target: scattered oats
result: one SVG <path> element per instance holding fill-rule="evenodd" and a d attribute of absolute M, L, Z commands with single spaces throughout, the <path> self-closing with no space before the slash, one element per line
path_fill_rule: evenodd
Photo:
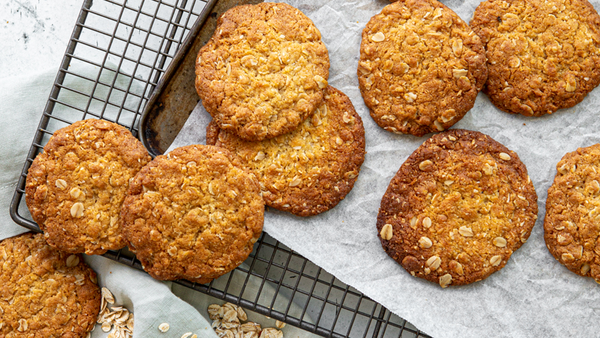
<path fill-rule="evenodd" d="M 327 87 L 328 86 L 328 82 L 324 78 L 319 75 L 315 75 L 313 78 L 314 80 L 317 84 L 320 89 L 323 89 Z"/>
<path fill-rule="evenodd" d="M 275 324 L 276 327 L 280 329 L 283 329 L 284 328 L 286 324 L 283 322 L 277 320 Z"/>
<path fill-rule="evenodd" d="M 507 161 L 511 160 L 510 154 L 509 156 L 507 153 L 501 152 L 500 154 L 499 152 L 499 157 L 503 160 Z"/>
<path fill-rule="evenodd" d="M 168 323 L 163 323 L 158 326 L 158 328 L 159 330 L 164 333 L 168 331 L 170 327 Z"/>
<path fill-rule="evenodd" d="M 75 187 L 69 191 L 70 196 L 74 198 L 75 199 L 80 199 L 81 196 L 83 200 L 85 197 L 85 193 L 82 192 L 79 188 Z"/>
<path fill-rule="evenodd" d="M 493 244 L 496 246 L 501 248 L 506 247 L 507 243 L 506 239 L 502 237 L 496 237 L 495 239 L 494 237 Z"/>
<path fill-rule="evenodd" d="M 515 68 L 519 67 L 521 65 L 521 61 L 519 57 L 514 56 L 509 59 L 508 64 L 510 67 Z"/>
<path fill-rule="evenodd" d="M 219 315 L 219 311 L 221 307 L 217 304 L 210 304 L 208 308 L 209 318 L 212 320 L 218 319 L 220 317 Z"/>
<path fill-rule="evenodd" d="M 463 43 L 462 40 L 455 40 L 454 42 L 453 40 L 452 47 L 453 51 L 456 56 L 460 56 L 462 52 L 463 47 Z"/>
<path fill-rule="evenodd" d="M 462 236 L 467 237 L 473 237 L 474 233 L 473 233 L 472 229 L 466 226 L 462 226 L 459 228 L 459 232 Z"/>
<path fill-rule="evenodd" d="M 455 265 L 456 264 L 453 270 L 460 275 L 463 275 L 464 273 L 463 267 L 462 264 L 459 263 L 455 261 Z"/>
<path fill-rule="evenodd" d="M 566 244 L 568 240 L 568 238 L 564 236 L 559 234 L 557 237 L 557 242 L 562 245 Z"/>
<path fill-rule="evenodd" d="M 558 167 L 558 171 L 562 174 L 566 174 L 568 171 L 567 165 L 565 164 L 563 164 L 559 169 Z"/>
<path fill-rule="evenodd" d="M 82 203 L 78 202 L 76 203 L 74 203 L 70 210 L 71 216 L 74 217 L 82 217 L 83 215 L 84 207 Z"/>
<path fill-rule="evenodd" d="M 282 338 L 283 336 L 283 332 L 274 328 L 266 328 L 264 329 L 263 329 L 260 335 L 260 338 Z"/>
<path fill-rule="evenodd" d="M 447 180 L 443 183 L 446 185 L 451 185 L 455 182 L 452 180 Z"/>
<path fill-rule="evenodd" d="M 243 321 L 246 321 L 248 319 L 247 316 L 246 312 L 240 307 L 238 307 L 237 310 L 238 318 Z"/>
<path fill-rule="evenodd" d="M 101 290 L 102 296 L 108 303 L 113 304 L 115 301 L 114 297 L 110 291 L 105 287 L 104 286 Z"/>
<path fill-rule="evenodd" d="M 182 338 L 187 338 L 189 337 L 194 333 L 190 332 L 186 332 L 188 333 L 184 333 L 181 337 Z"/>
<path fill-rule="evenodd" d="M 371 36 L 371 40 L 375 42 L 381 42 L 385 40 L 385 35 L 381 32 L 377 32 L 377 33 Z"/>
<path fill-rule="evenodd" d="M 67 257 L 66 262 L 67 267 L 74 267 L 78 265 L 79 263 L 79 257 L 76 255 L 71 255 Z"/>
<path fill-rule="evenodd" d="M 570 253 L 564 253 L 561 255 L 561 259 L 565 262 L 572 262 L 574 260 L 574 256 Z"/>
<path fill-rule="evenodd" d="M 573 80 L 568 80 L 565 86 L 565 90 L 568 92 L 574 92 L 576 89 L 576 82 L 573 78 Z"/>
<path fill-rule="evenodd" d="M 385 224 L 382 228 L 381 232 L 380 233 L 381 238 L 385 240 L 390 240 L 393 236 L 393 229 L 391 224 Z"/>
<path fill-rule="evenodd" d="M 344 112 L 342 119 L 344 123 L 348 123 L 352 121 L 353 120 L 355 119 L 349 115 L 351 114 L 347 113 L 349 112 Z"/>
<path fill-rule="evenodd" d="M 586 263 L 581 266 L 581 270 L 580 270 L 582 275 L 586 275 L 590 270 L 590 265 Z"/>
<path fill-rule="evenodd" d="M 130 313 L 129 316 L 129 318 L 126 324 L 126 327 L 132 332 L 133 332 L 134 326 L 134 317 L 133 313 Z"/>
<path fill-rule="evenodd" d="M 302 180 L 297 176 L 295 176 L 292 180 L 289 185 L 291 187 L 295 187 L 301 184 L 302 182 Z"/>
<path fill-rule="evenodd" d="M 256 156 L 255 155 L 254 161 L 260 161 L 264 159 L 265 157 L 265 153 L 261 151 L 259 151 Z"/>
<path fill-rule="evenodd" d="M 431 160 L 424 160 L 426 161 L 422 161 L 419 165 L 419 169 L 423 171 L 424 171 L 430 168 L 433 163 Z"/>
<path fill-rule="evenodd" d="M 257 332 L 261 331 L 261 325 L 253 322 L 248 322 L 241 325 L 240 328 L 244 333 L 251 332 Z"/>
<path fill-rule="evenodd" d="M 238 312 L 234 309 L 231 309 L 231 308 L 224 314 L 223 318 L 223 322 L 228 322 L 230 323 L 235 321 L 238 320 L 237 313 Z"/>
<path fill-rule="evenodd" d="M 483 172 L 487 175 L 491 175 L 493 172 L 493 168 L 490 164 L 486 163 L 485 163 L 483 167 Z"/>
<path fill-rule="evenodd" d="M 415 101 L 417 99 L 417 95 L 415 93 L 409 92 L 405 94 L 404 93 L 404 97 L 406 101 L 410 103 Z"/>
<path fill-rule="evenodd" d="M 102 323 L 101 328 L 103 332 L 109 332 L 111 330 L 112 326 L 112 324 L 111 323 L 106 321 Z"/>
<path fill-rule="evenodd" d="M 418 242 L 420 247 L 426 249 L 431 247 L 433 243 L 432 242 L 428 237 L 421 237 Z"/>
<path fill-rule="evenodd" d="M 23 319 L 19 319 L 18 324 L 19 322 L 19 327 L 16 329 L 20 332 L 22 332 L 27 331 L 28 327 L 28 323 L 27 320 Z"/>
<path fill-rule="evenodd" d="M 416 217 L 412 217 L 410 221 L 410 224 L 411 228 L 414 228 L 412 229 L 416 228 L 417 219 Z"/>
<path fill-rule="evenodd" d="M 440 131 L 444 131 L 444 127 L 443 126 L 440 122 L 436 120 L 435 122 L 434 120 L 434 124 L 437 130 Z"/>
<path fill-rule="evenodd" d="M 449 274 L 445 274 L 439 278 L 439 283 L 442 288 L 446 288 L 447 286 L 451 284 L 452 280 L 452 276 Z"/>
<path fill-rule="evenodd" d="M 431 227 L 432 223 L 432 222 L 431 218 L 427 217 L 425 217 L 422 222 L 423 226 L 427 228 Z"/>
<path fill-rule="evenodd" d="M 502 259 L 502 256 L 498 255 L 491 257 L 490 262 L 492 266 L 497 266 L 501 263 Z"/>
<path fill-rule="evenodd" d="M 64 190 L 67 186 L 67 182 L 65 180 L 61 179 L 57 179 L 55 182 L 56 187 L 62 190 Z"/>
<path fill-rule="evenodd" d="M 431 256 L 426 262 L 427 267 L 431 268 L 432 270 L 436 270 L 440 267 L 441 263 L 441 258 L 437 256 Z"/>
<path fill-rule="evenodd" d="M 468 70 L 464 69 L 453 69 L 452 72 L 453 72 L 453 76 L 457 79 L 458 79 L 463 76 L 466 76 L 468 74 Z"/>

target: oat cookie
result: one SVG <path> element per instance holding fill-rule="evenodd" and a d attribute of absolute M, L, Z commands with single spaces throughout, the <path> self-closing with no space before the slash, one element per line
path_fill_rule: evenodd
<path fill-rule="evenodd" d="M 570 270 L 582 276 L 590 276 L 600 283 L 600 253 L 597 248 L 600 235 L 600 143 L 591 146 L 566 154 L 557 165 L 557 173 L 553 183 L 549 189 L 546 204 L 546 215 L 544 221 L 544 236 L 547 247 L 553 256 Z"/>
<path fill-rule="evenodd" d="M 124 231 L 130 248 L 141 262 L 145 270 L 153 277 L 161 280 L 186 279 L 194 282 L 205 283 L 226 273 L 238 266 L 248 257 L 262 230 L 264 211 L 264 206 L 258 182 L 228 150 L 211 146 L 192 145 L 175 149 L 166 155 L 158 156 L 138 173 L 133 180 L 124 203 L 121 215 L 124 221 Z"/>
<path fill-rule="evenodd" d="M 484 47 L 480 39 L 458 15 L 437 0 L 406 0 L 392 3 L 371 19 L 363 31 L 358 70 L 359 83 L 362 96 L 375 122 L 384 129 L 396 133 L 412 134 L 418 136 L 447 129 L 460 120 L 473 106 L 477 95 L 485 83 L 487 71 Z"/>
<path fill-rule="evenodd" d="M 287 211 L 300 216 L 308 216 L 318 214 L 333 208 L 350 192 L 356 180 L 365 156 L 365 135 L 361 118 L 356 112 L 349 98 L 339 90 L 329 86 L 326 91 L 325 100 L 309 120 L 305 121 L 293 132 L 260 142 L 244 141 L 230 132 L 220 131 L 212 122 L 207 129 L 207 143 L 212 142 L 237 154 L 251 171 L 255 173 L 260 182 L 263 197 L 267 205 L 277 209 Z"/>
<path fill-rule="evenodd" d="M 553 113 L 559 109 L 571 107 L 582 101 L 585 96 L 600 83 L 600 16 L 587 0 L 531 0 L 525 1 L 487 0 L 478 5 L 470 24 L 474 31 L 482 38 L 487 50 L 489 77 L 484 89 L 494 105 L 505 112 L 530 116 L 540 116 Z"/>
<path fill-rule="evenodd" d="M 515 153 L 486 135 L 475 131 L 453 130 L 432 136 L 406 160 L 392 180 L 382 200 L 377 221 L 377 228 L 382 245 L 387 253 L 413 275 L 439 284 L 443 287 L 467 284 L 484 279 L 505 265 L 513 252 L 519 248 L 528 238 L 537 218 L 537 196 L 524 165 Z"/>
<path fill-rule="evenodd" d="M 196 88 L 204 106 L 214 119 L 220 128 L 235 133 L 243 139 L 256 141 L 277 136 L 292 131 L 321 104 L 329 73 L 329 56 L 320 33 L 311 20 L 297 9 L 283 3 L 262 3 L 255 5 L 245 5 L 232 8 L 220 17 L 214 34 L 207 44 L 201 48 L 196 63 Z"/>
<path fill-rule="evenodd" d="M 151 159 L 143 145 L 125 128 L 108 121 L 90 119 L 78 122 L 56 131 L 44 148 L 44 152 L 37 156 L 29 169 L 26 186 L 26 202 L 33 218 L 44 232 L 47 242 L 52 246 L 61 250 L 74 253 L 102 254 L 109 250 L 121 249 L 126 244 L 121 232 L 120 210 L 131 178 Z"/>
<path fill-rule="evenodd" d="M 84 337 L 93 329 L 100 309 L 101 296 L 95 272 L 86 265 L 80 255 L 62 252 L 47 245 L 42 235 L 28 233 L 0 241 L 0 337 L 61 337 L 68 338 Z"/>

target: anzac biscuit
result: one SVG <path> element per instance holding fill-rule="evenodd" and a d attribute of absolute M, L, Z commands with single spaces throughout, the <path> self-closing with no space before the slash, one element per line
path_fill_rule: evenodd
<path fill-rule="evenodd" d="M 255 5 L 245 5 L 232 8 L 220 17 L 214 35 L 200 51 L 196 63 L 196 88 L 204 106 L 221 129 L 233 132 L 243 139 L 256 141 L 277 136 L 292 131 L 321 104 L 329 73 L 329 56 L 320 33 L 311 20 L 297 9 L 283 3 L 262 3 Z"/>
<path fill-rule="evenodd" d="M 302 123 L 299 128 L 292 132 L 272 139 L 259 142 L 245 141 L 226 131 L 220 131 L 212 122 L 207 129 L 207 142 L 227 149 L 237 154 L 248 168 L 257 175 L 260 182 L 263 197 L 267 205 L 277 209 L 287 211 L 300 216 L 308 216 L 318 214 L 334 207 L 350 192 L 356 180 L 365 155 L 365 138 L 362 120 L 355 110 L 349 98 L 337 89 L 329 86 L 326 93 L 324 102 L 311 117 Z"/>
<path fill-rule="evenodd" d="M 546 204 L 546 214 L 544 222 L 544 236 L 547 247 L 553 256 L 570 270 L 580 275 L 592 277 L 600 284 L 600 253 L 598 249 L 598 241 L 600 234 L 600 144 L 596 144 L 589 147 L 579 149 L 575 152 L 567 153 L 557 165 L 557 173 L 553 183 L 549 189 Z"/>
<path fill-rule="evenodd" d="M 360 90 L 373 118 L 378 125 L 391 132 L 410 134 L 418 136 L 447 129 L 460 120 L 473 106 L 477 95 L 485 83 L 487 72 L 484 47 L 480 39 L 458 15 L 437 0 L 405 0 L 392 3 L 384 8 L 381 13 L 373 17 L 363 30 L 358 71 Z"/>
<path fill-rule="evenodd" d="M 406 160 L 392 180 L 382 200 L 377 222 L 377 228 L 382 245 L 387 253 L 413 275 L 437 283 L 442 287 L 467 284 L 484 279 L 505 265 L 513 252 L 521 246 L 528 238 L 537 218 L 537 196 L 524 165 L 515 153 L 482 133 L 464 130 L 452 130 L 432 136 Z"/>
<path fill-rule="evenodd" d="M 56 131 L 44 148 L 44 152 L 37 156 L 29 169 L 26 186 L 26 202 L 33 218 L 44 232 L 45 238 L 50 245 L 61 250 L 73 253 L 102 254 L 109 250 L 119 249 L 126 245 L 121 229 L 120 210 L 128 188 L 130 179 L 151 159 L 143 145 L 125 128 L 107 121 L 90 119 L 78 122 Z"/>
<path fill-rule="evenodd" d="M 600 17 L 590 3 L 585 0 L 566 1 L 562 0 L 489 0 L 483 2 L 477 7 L 470 25 L 483 41 L 487 51 L 489 74 L 484 90 L 494 105 L 505 112 L 530 116 L 540 116 L 553 113 L 559 109 L 571 107 L 582 101 L 585 96 L 600 83 Z"/>
<path fill-rule="evenodd" d="M 83 338 L 93 329 L 100 309 L 101 295 L 95 272 L 86 265 L 80 255 L 62 252 L 47 245 L 42 234 L 28 233 L 0 241 L 0 337 L 57 337 Z"/>
<path fill-rule="evenodd" d="M 234 269 L 248 257 L 262 230 L 264 211 L 264 203 L 260 195 L 259 183 L 228 150 L 211 146 L 192 145 L 175 149 L 166 155 L 158 156 L 139 172 L 132 181 L 121 215 L 124 221 L 124 232 L 131 249 L 142 263 L 144 269 L 153 277 L 161 280 L 186 279 L 193 282 L 206 283 Z"/>

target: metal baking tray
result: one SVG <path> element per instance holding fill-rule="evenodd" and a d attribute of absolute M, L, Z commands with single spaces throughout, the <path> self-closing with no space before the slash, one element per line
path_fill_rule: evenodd
<path fill-rule="evenodd" d="M 26 174 L 33 160 L 56 130 L 83 119 L 96 118 L 108 120 L 125 126 L 136 136 L 140 137 L 153 155 L 161 154 L 168 148 L 199 99 L 193 87 L 193 65 L 198 49 L 209 39 L 219 15 L 232 6 L 257 0 L 84 0 L 83 4 L 32 143 L 10 206 L 11 218 L 20 225 L 36 232 L 41 231 L 31 217 L 24 202 Z M 190 288 L 322 336 L 331 337 L 429 337 L 404 320 L 269 236 L 264 232 L 250 256 L 240 267 L 208 284 L 201 285 L 182 280 L 175 282 Z M 140 262 L 127 249 L 106 252 L 105 257 L 142 270 Z M 140 111 L 146 107 L 143 117 Z"/>

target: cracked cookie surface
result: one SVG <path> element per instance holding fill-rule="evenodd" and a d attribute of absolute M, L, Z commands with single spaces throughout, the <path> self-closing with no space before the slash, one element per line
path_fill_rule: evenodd
<path fill-rule="evenodd" d="M 480 39 L 462 19 L 446 6 L 435 0 L 406 0 L 392 3 L 384 8 L 381 13 L 372 17 L 362 33 L 358 74 L 360 90 L 364 100 L 375 122 L 387 131 L 421 136 L 427 133 L 441 131 L 449 128 L 457 122 L 472 108 L 478 93 L 483 86 L 487 76 L 487 71 L 484 47 Z"/>
<path fill-rule="evenodd" d="M 196 61 L 196 88 L 204 106 L 221 129 L 233 132 L 243 139 L 256 141 L 277 136 L 291 131 L 312 114 L 323 98 L 323 89 L 327 87 L 329 71 L 329 56 L 320 33 L 311 20 L 297 9 L 284 3 L 263 3 L 255 5 L 244 5 L 232 8 L 220 17 L 214 34 L 207 44 L 201 48 Z"/>
<path fill-rule="evenodd" d="M 567 153 L 558 163 L 556 176 L 552 185 L 549 189 L 546 204 L 546 215 L 544 221 L 544 236 L 547 247 L 552 255 L 562 264 L 577 275 L 591 277 L 600 283 L 600 255 L 598 250 L 600 243 L 600 143 L 584 148 L 580 148 L 573 152 Z"/>
<path fill-rule="evenodd" d="M 50 245 L 61 250 L 75 253 L 102 254 L 109 250 L 121 249 L 126 244 L 121 230 L 120 209 L 129 185 L 129 180 L 151 159 L 143 145 L 125 128 L 109 121 L 91 119 L 76 122 L 55 132 L 44 148 L 44 152 L 37 155 L 28 172 L 26 187 L 26 202 L 33 218 L 44 232 L 45 238 Z"/>
<path fill-rule="evenodd" d="M 277 209 L 287 211 L 300 216 L 310 216 L 329 210 L 339 203 L 351 190 L 357 178 L 365 156 L 365 134 L 361 118 L 356 112 L 349 98 L 339 90 L 329 86 L 326 91 L 324 103 L 317 109 L 311 118 L 306 120 L 293 132 L 260 142 L 245 141 L 231 133 L 221 130 L 212 122 L 207 129 L 207 143 L 223 147 L 237 154 L 248 168 L 255 173 L 260 182 L 263 197 L 267 205 Z"/>
<path fill-rule="evenodd" d="M 86 265 L 80 255 L 62 252 L 51 247 L 45 241 L 42 234 L 28 233 L 0 241 L 0 337 L 44 337 L 83 338 L 93 329 L 99 312 L 101 295 L 95 272 Z"/>
<path fill-rule="evenodd" d="M 485 278 L 505 265 L 513 252 L 519 248 L 528 238 L 537 218 L 537 196 L 524 165 L 515 153 L 482 133 L 464 130 L 451 130 L 433 136 L 411 154 L 393 178 L 382 200 L 377 221 L 377 228 L 384 251 L 414 276 L 438 283 L 442 286 L 468 284 Z"/>
<path fill-rule="evenodd" d="M 474 31 L 482 38 L 487 50 L 489 77 L 484 89 L 495 106 L 506 112 L 528 116 L 540 116 L 553 113 L 559 109 L 571 107 L 582 101 L 585 96 L 600 83 L 600 16 L 587 0 L 537 0 L 517 1 L 489 0 L 481 3 L 476 9 L 470 24 Z"/>
<path fill-rule="evenodd" d="M 166 155 L 158 156 L 138 173 L 133 180 L 123 206 L 124 233 L 131 249 L 142 263 L 143 267 L 152 277 L 162 280 L 185 279 L 199 283 L 206 283 L 232 270 L 244 261 L 253 250 L 253 245 L 259 237 L 263 227 L 264 207 L 258 182 L 228 150 L 212 146 L 193 145 L 175 149 Z"/>

